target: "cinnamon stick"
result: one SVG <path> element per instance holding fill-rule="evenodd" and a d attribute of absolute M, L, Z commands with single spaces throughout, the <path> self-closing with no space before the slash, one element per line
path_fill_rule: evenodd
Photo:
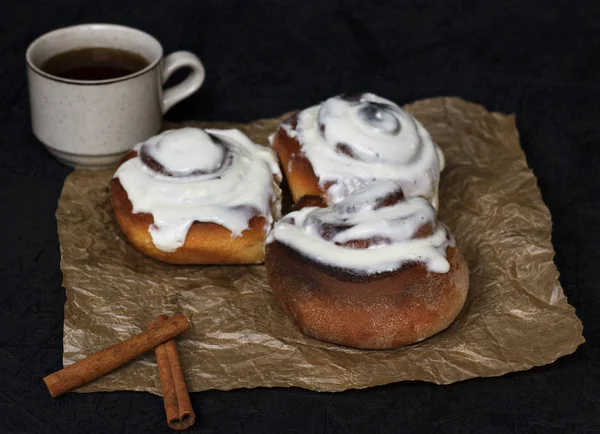
<path fill-rule="evenodd" d="M 175 430 L 184 430 L 195 424 L 195 414 L 192 407 L 175 341 L 171 340 L 159 345 L 155 348 L 155 352 L 161 384 L 165 410 L 169 427 Z M 149 328 L 155 327 L 169 320 L 166 315 L 160 315 L 154 323 L 150 323 Z"/>
<path fill-rule="evenodd" d="M 115 370 L 136 357 L 169 340 L 191 327 L 187 318 L 182 313 L 177 313 L 169 319 L 142 333 L 134 336 L 122 342 L 91 355 L 61 370 L 47 376 L 43 379 L 52 397 L 56 397 L 84 385 Z"/>

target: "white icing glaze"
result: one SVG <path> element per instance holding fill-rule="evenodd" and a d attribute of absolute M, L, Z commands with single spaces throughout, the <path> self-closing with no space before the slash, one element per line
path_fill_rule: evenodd
<path fill-rule="evenodd" d="M 135 146 L 138 156 L 127 161 L 119 167 L 114 176 L 118 178 L 133 206 L 133 213 L 152 213 L 155 222 L 149 229 L 154 245 L 159 249 L 167 252 L 174 251 L 184 244 L 189 229 L 194 221 L 217 223 L 229 229 L 234 237 L 240 236 L 252 218 L 257 215 L 266 217 L 268 229 L 280 212 L 280 191 L 278 186 L 281 176 L 275 156 L 270 149 L 257 145 L 238 130 L 202 130 L 194 128 L 184 128 L 165 132 Z M 141 159 L 143 152 L 165 168 L 172 176 L 154 170 Z M 219 141 L 228 148 L 223 148 Z"/>
<path fill-rule="evenodd" d="M 353 191 L 379 179 L 388 179 L 400 183 L 406 196 L 423 196 L 432 202 L 436 209 L 438 205 L 438 192 L 439 174 L 445 164 L 442 152 L 432 140 L 430 135 L 419 122 L 393 102 L 370 93 L 366 93 L 355 97 L 348 98 L 337 96 L 329 99 L 320 105 L 311 107 L 299 113 L 296 129 L 285 123 L 281 126 L 289 136 L 297 138 L 304 153 L 310 162 L 321 186 L 332 184 L 327 190 L 327 202 L 337 203 Z M 346 154 L 337 148 L 341 144 L 352 156 Z"/>
<path fill-rule="evenodd" d="M 392 205 L 377 208 L 377 199 L 381 199 L 401 190 L 398 183 L 384 180 L 374 182 L 364 188 L 355 191 L 332 207 L 326 208 L 309 207 L 290 213 L 276 224 L 268 236 L 267 243 L 277 241 L 292 248 L 305 256 L 323 264 L 352 270 L 364 274 L 372 274 L 395 270 L 409 262 L 424 263 L 430 272 L 445 273 L 451 268 L 445 254 L 447 247 L 454 245 L 454 240 L 445 226 L 437 221 L 435 210 L 427 200 L 421 197 L 405 198 Z M 358 240 L 372 240 L 370 245 L 367 249 L 337 245 Z M 433 229 L 431 235 L 421 238 L 413 238 L 423 225 L 430 225 Z M 322 233 L 332 226 L 337 226 L 336 233 L 328 240 Z"/>
<path fill-rule="evenodd" d="M 155 136 L 146 141 L 149 155 L 155 159 L 158 163 L 167 168 L 176 176 L 187 176 L 192 174 L 196 170 L 200 170 L 206 172 L 212 172 L 219 168 L 224 158 L 225 149 L 217 143 L 213 142 L 206 132 L 200 129 L 192 128 L 182 128 L 184 129 L 165 131 L 162 135 Z M 202 146 L 193 145 L 202 142 Z"/>

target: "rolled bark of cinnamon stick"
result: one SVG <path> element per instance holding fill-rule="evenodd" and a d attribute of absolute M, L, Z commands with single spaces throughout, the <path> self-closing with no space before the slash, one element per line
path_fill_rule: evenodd
<path fill-rule="evenodd" d="M 47 376 L 43 379 L 52 397 L 56 397 L 88 383 L 111 372 L 140 355 L 171 339 L 190 328 L 190 324 L 187 318 L 181 313 L 177 313 L 167 320 L 144 332 L 115 345 L 93 354 L 61 370 Z"/>
<path fill-rule="evenodd" d="M 166 416 L 169 427 L 175 430 L 184 430 L 192 426 L 195 422 L 195 414 L 192 407 L 175 341 L 171 340 L 159 345 L 155 348 L 155 352 L 161 384 L 163 398 Z M 169 319 L 164 315 L 160 315 L 154 323 L 150 323 L 149 329 L 163 323 Z"/>

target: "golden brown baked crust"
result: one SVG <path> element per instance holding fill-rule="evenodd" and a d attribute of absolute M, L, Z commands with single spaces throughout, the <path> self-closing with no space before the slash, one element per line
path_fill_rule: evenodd
<path fill-rule="evenodd" d="M 371 277 L 357 275 L 312 261 L 286 246 L 276 241 L 266 245 L 266 261 L 268 282 L 279 303 L 293 318 L 305 334 L 320 340 L 352 347 L 371 349 L 384 349 L 395 348 L 421 341 L 447 328 L 458 315 L 465 302 L 469 284 L 469 277 L 466 263 L 459 250 L 449 246 L 446 251 L 451 270 L 444 274 L 428 272 L 427 268 L 420 264 L 407 265 L 394 272 L 383 273 Z"/>
<path fill-rule="evenodd" d="M 301 150 L 301 146 L 297 139 L 289 136 L 284 128 L 280 126 L 276 132 L 273 138 L 272 146 L 278 157 L 290 189 L 294 202 L 298 202 L 303 196 L 320 196 L 326 199 L 325 195 L 319 186 L 319 179 L 314 173 L 312 165 Z M 283 123 L 288 123 L 292 129 L 295 129 L 297 121 L 297 115 L 294 115 Z"/>
<path fill-rule="evenodd" d="M 184 245 L 173 252 L 165 252 L 154 247 L 148 228 L 154 222 L 152 214 L 132 212 L 133 207 L 125 191 L 118 179 L 114 178 L 110 184 L 110 196 L 117 221 L 126 236 L 133 246 L 146 255 L 161 261 L 174 264 L 256 264 L 264 262 L 264 243 L 266 235 L 266 219 L 262 216 L 255 216 L 250 220 L 248 229 L 244 231 L 240 237 L 233 237 L 230 230 L 216 223 L 194 222 L 188 232 Z M 121 164 L 137 155 L 134 150 L 124 157 Z"/>

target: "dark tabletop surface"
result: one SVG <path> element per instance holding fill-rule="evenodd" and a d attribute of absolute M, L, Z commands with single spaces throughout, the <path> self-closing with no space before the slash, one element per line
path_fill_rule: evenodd
<path fill-rule="evenodd" d="M 169 112 L 166 119 L 176 121 L 188 119 L 245 121 L 308 106 L 342 91 L 373 91 L 400 103 L 433 96 L 454 95 L 483 104 L 487 109 L 515 114 L 523 148 L 554 220 L 553 240 L 562 286 L 582 321 L 587 342 L 574 353 L 549 366 L 496 378 L 471 380 L 443 387 L 415 381 L 343 393 L 319 393 L 298 389 L 265 389 L 203 392 L 191 394 L 199 422 L 190 432 L 218 433 L 339 432 L 375 433 L 394 432 L 600 432 L 600 196 L 595 186 L 600 186 L 600 2 L 575 1 L 318 1 L 158 1 L 10 0 L 1 2 L 0 17 L 0 433 L 130 433 L 167 432 L 161 398 L 147 393 L 122 392 L 67 395 L 51 400 L 40 378 L 61 368 L 64 291 L 61 285 L 60 257 L 54 213 L 63 181 L 70 169 L 57 163 L 31 134 L 24 60 L 25 47 L 37 36 L 56 27 L 85 22 L 113 22 L 142 28 L 161 40 L 167 52 L 185 48 L 199 54 L 207 69 L 207 79 L 201 91 Z"/>

